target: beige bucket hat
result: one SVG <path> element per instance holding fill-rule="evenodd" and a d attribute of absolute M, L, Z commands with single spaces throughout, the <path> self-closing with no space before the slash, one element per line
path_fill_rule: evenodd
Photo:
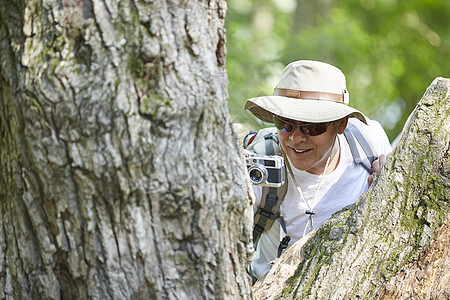
<path fill-rule="evenodd" d="M 367 119 L 362 113 L 355 109 L 348 106 L 349 100 L 349 94 L 346 88 L 346 82 L 345 77 L 341 70 L 333 66 L 323 62 L 307 60 L 299 60 L 291 63 L 284 69 L 279 82 L 275 88 L 273 96 L 265 96 L 248 99 L 244 107 L 252 112 L 256 117 L 265 122 L 273 123 L 273 114 L 286 118 L 311 123 L 317 123 L 335 121 L 347 116 L 355 117 L 367 124 Z"/>

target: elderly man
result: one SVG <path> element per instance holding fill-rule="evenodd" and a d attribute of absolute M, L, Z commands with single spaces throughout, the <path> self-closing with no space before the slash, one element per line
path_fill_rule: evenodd
<path fill-rule="evenodd" d="M 348 106 L 349 98 L 344 74 L 337 68 L 323 62 L 303 60 L 291 63 L 284 70 L 272 96 L 266 96 L 249 99 L 244 106 L 262 121 L 274 123 L 278 130 L 278 138 L 288 166 L 288 188 L 280 207 L 280 219 L 270 229 L 262 233 L 259 239 L 251 267 L 254 278 L 261 278 L 270 268 L 269 262 L 277 257 L 277 250 L 281 240 L 286 236 L 290 236 L 290 244 L 295 242 L 328 219 L 333 213 L 354 202 L 368 189 L 371 174 L 362 165 L 355 163 L 348 141 L 342 134 L 350 123 L 358 129 L 367 140 L 376 156 L 387 155 L 391 150 L 388 138 L 379 123 L 369 119 L 357 110 Z M 256 202 L 254 207 L 256 212 L 261 202 L 262 186 L 254 186 Z"/>

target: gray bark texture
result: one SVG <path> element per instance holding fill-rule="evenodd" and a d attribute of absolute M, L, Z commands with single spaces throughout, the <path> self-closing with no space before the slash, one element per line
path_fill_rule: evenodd
<path fill-rule="evenodd" d="M 337 213 L 320 227 L 288 249 L 274 264 L 265 278 L 254 285 L 253 290 L 256 299 L 276 299 L 280 298 L 301 299 L 450 299 L 450 293 L 450 165 L 449 157 L 450 139 L 450 79 L 436 78 L 428 89 L 405 125 L 402 136 L 389 159 L 366 194 L 360 197 L 356 204 L 348 207 Z"/>
<path fill-rule="evenodd" d="M 245 169 L 228 112 L 224 22 L 226 7 L 225 0 L 198 1 L 100 0 L 0 0 L 0 208 L 0 299 L 223 299 L 250 298 L 250 283 L 245 268 L 251 253 L 251 209 L 245 179 Z"/>

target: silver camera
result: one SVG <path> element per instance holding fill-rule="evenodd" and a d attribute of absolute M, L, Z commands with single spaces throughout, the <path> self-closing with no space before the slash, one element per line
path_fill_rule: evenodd
<path fill-rule="evenodd" d="M 258 156 L 253 154 L 246 157 L 246 164 L 250 179 L 252 184 L 257 185 L 272 187 L 279 187 L 283 185 L 285 181 L 285 174 L 284 161 L 281 156 Z"/>

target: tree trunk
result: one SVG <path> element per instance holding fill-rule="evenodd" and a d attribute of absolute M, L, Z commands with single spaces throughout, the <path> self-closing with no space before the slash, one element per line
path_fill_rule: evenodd
<path fill-rule="evenodd" d="M 245 269 L 250 255 L 251 209 L 244 178 L 245 170 L 226 105 L 225 36 L 223 27 L 226 8 L 225 0 L 202 1 L 92 0 L 33 1 L 0 0 L 0 75 L 0 162 L 2 169 L 0 180 L 1 219 L 0 224 L 0 299 L 226 299 L 250 297 L 250 285 Z"/>
<path fill-rule="evenodd" d="M 449 159 L 450 137 L 450 79 L 437 78 L 430 86 L 405 126 L 402 137 L 372 187 L 354 205 L 342 210 L 316 230 L 292 246 L 278 259 L 265 278 L 254 286 L 255 299 L 293 298 L 298 299 L 354 299 L 358 298 L 405 299 L 450 299 L 449 241 L 450 203 L 450 163 Z"/>

